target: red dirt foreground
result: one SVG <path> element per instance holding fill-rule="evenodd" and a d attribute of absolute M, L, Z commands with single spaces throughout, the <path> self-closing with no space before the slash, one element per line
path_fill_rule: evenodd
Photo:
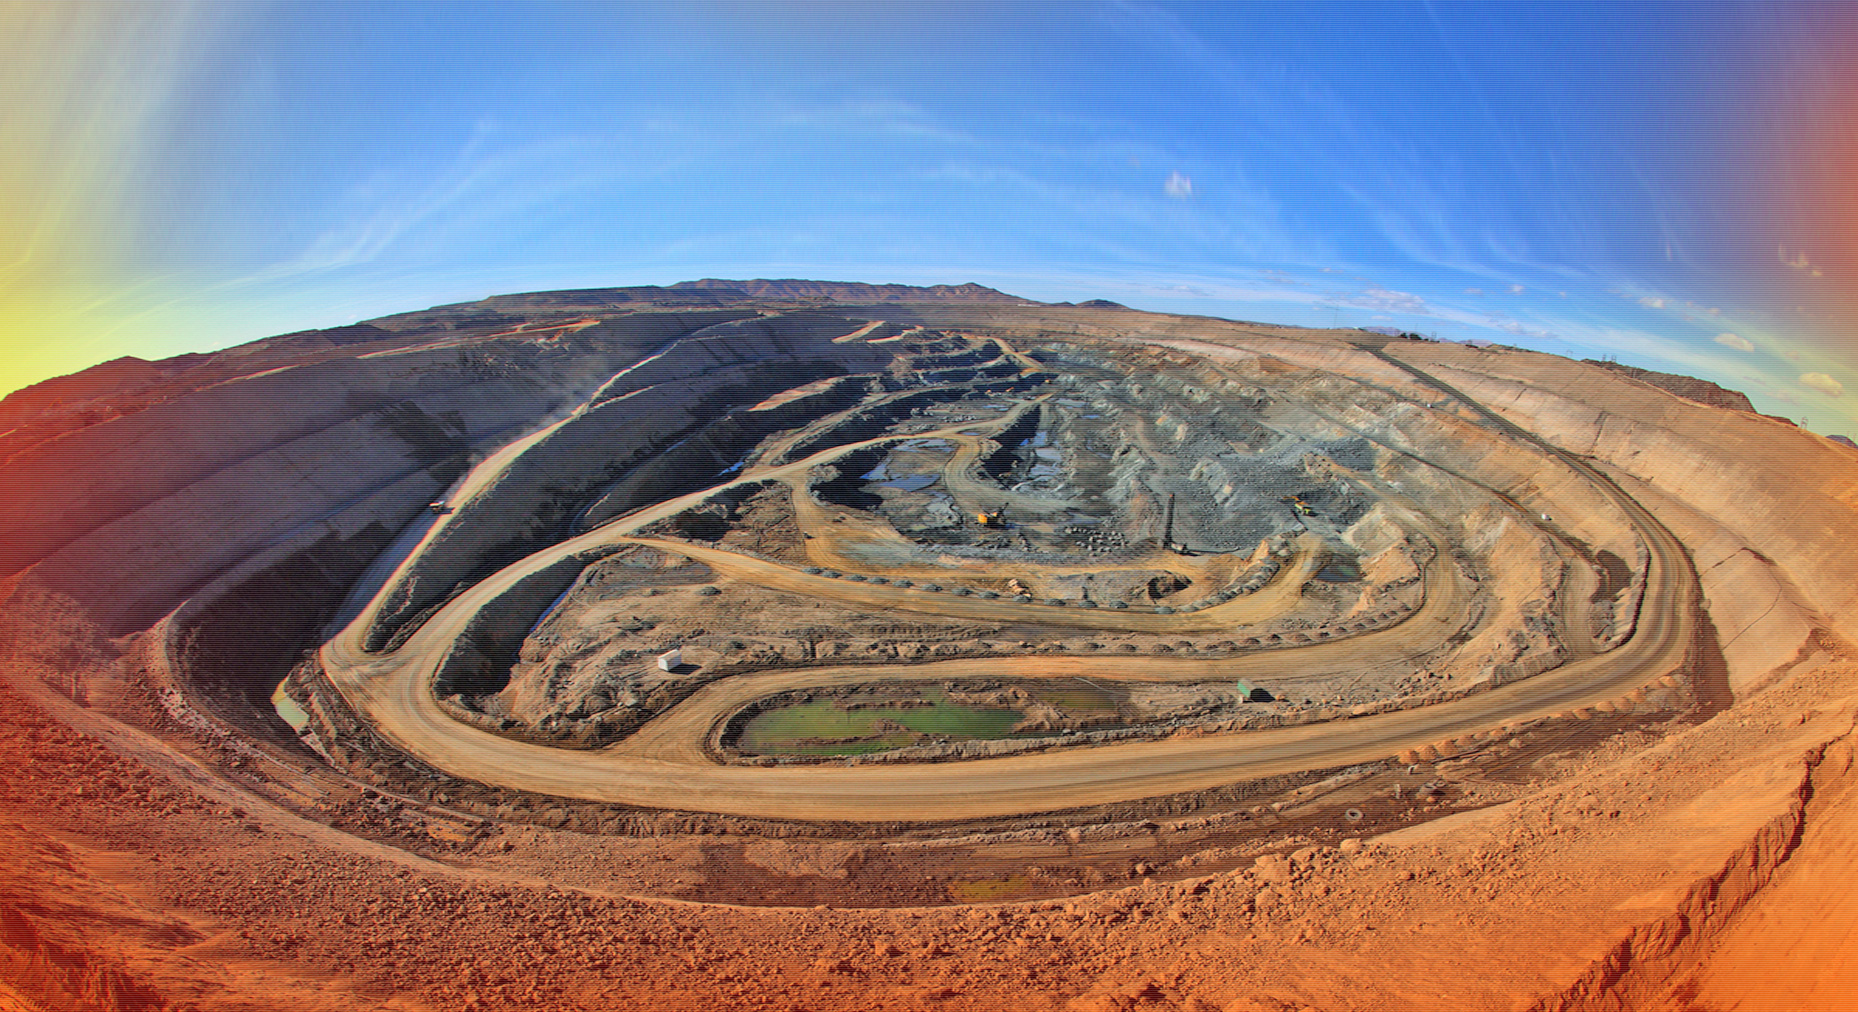
<path fill-rule="evenodd" d="M 1850 1009 L 1858 1006 L 1858 552 L 1858 454 L 1752 412 L 1686 401 L 1642 380 L 1540 354 L 1394 341 L 1378 356 L 1366 335 L 983 299 L 961 288 L 884 300 L 815 283 L 794 307 L 770 283 L 752 292 L 547 293 L 386 319 L 359 345 L 293 335 L 137 385 L 0 433 L 0 538 L 8 541 L 0 665 L 0 1010 L 1172 1010 L 1274 1012 L 1411 1009 L 1574 1010 Z M 1102 355 L 1156 355 L 1343 376 L 1405 404 L 1440 404 L 1445 383 L 1465 405 L 1440 409 L 1477 440 L 1539 439 L 1612 483 L 1683 546 L 1694 639 L 1675 668 L 1639 690 L 1409 746 L 1374 763 L 1255 778 L 1240 768 L 1218 789 L 973 821 L 806 822 L 695 797 L 675 812 L 552 796 L 451 774 L 372 727 L 318 677 L 317 647 L 356 616 L 345 591 L 386 574 L 369 568 L 474 462 L 526 432 L 513 418 L 614 386 L 677 335 L 791 310 L 831 337 L 819 300 L 854 323 L 960 331 L 1035 355 L 1043 340 L 1083 341 Z M 1476 450 L 1460 472 L 1532 515 L 1572 477 Z M 317 733 L 300 740 L 268 708 L 284 676 L 319 692 Z M 545 545 L 531 533 L 473 549 L 500 565 Z M 478 576 L 462 561 L 431 593 L 433 610 Z M 1227 723 L 1171 725 L 1167 740 L 1248 733 Z M 299 372 L 290 401 L 237 389 Z M 328 457 L 322 478 L 305 462 L 366 436 L 381 442 Z M 1447 459 L 1421 431 L 1403 451 Z M 1340 410 L 1327 424 L 1382 432 Z M 223 413 L 270 402 L 276 417 Z M 743 406 L 770 395 L 744 380 Z M 1438 695 L 1461 707 L 1475 686 Z"/>

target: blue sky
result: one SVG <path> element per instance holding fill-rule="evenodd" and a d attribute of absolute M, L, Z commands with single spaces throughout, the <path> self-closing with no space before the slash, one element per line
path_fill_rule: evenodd
<path fill-rule="evenodd" d="M 57 109 L 33 143 L 46 156 L 10 167 L 8 188 L 74 189 L 62 218 L 16 201 L 37 229 L 7 236 L 42 267 L 0 296 L 91 287 L 49 351 L 42 324 L 12 327 L 8 388 L 122 353 L 149 358 L 502 292 L 763 275 L 928 283 L 977 281 L 1040 300 L 1113 299 L 1135 307 L 1317 325 L 1390 326 L 1694 373 L 1749 392 L 1761 407 L 1829 431 L 1858 431 L 1858 361 L 1837 322 L 1795 298 L 1807 270 L 1768 216 L 1775 160 L 1789 158 L 1788 106 L 1827 60 L 1825 7 L 1795 5 L 1405 3 L 1258 5 L 1109 2 L 1007 6 L 958 2 L 872 4 L 260 4 L 40 5 L 9 44 L 35 73 L 0 77 L 15 103 Z"/>

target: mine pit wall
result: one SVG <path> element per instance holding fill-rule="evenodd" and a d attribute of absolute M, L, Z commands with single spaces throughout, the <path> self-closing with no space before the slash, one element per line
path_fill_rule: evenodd
<path fill-rule="evenodd" d="M 1019 461 L 1016 449 L 1027 440 L 1031 439 L 1043 424 L 1044 414 L 1042 405 L 1034 403 L 1022 406 L 1009 415 L 992 438 L 984 441 L 978 458 L 980 468 L 989 479 L 998 480 L 1013 469 Z"/>
<path fill-rule="evenodd" d="M 36 562 L 35 579 L 87 606 L 112 637 L 147 626 L 192 590 L 257 551 L 364 502 L 376 502 L 395 526 L 406 522 L 406 503 L 428 501 L 462 472 L 474 447 L 500 443 L 568 403 L 575 403 L 644 345 L 657 346 L 675 314 L 643 314 L 613 323 L 606 340 L 558 347 L 522 339 L 494 340 L 461 347 L 393 352 L 246 377 L 40 444 L 0 464 L 0 547 L 10 567 Z"/>
<path fill-rule="evenodd" d="M 718 472 L 736 462 L 764 438 L 780 430 L 796 427 L 818 417 L 853 407 L 866 392 L 871 373 L 838 378 L 820 390 L 764 410 L 734 412 L 709 424 L 675 448 L 644 462 L 622 477 L 583 514 L 580 526 L 588 529 L 616 517 L 669 497 L 692 492 L 720 480 Z M 795 387 L 802 384 L 803 369 L 793 377 Z M 836 367 L 837 363 L 819 363 L 814 368 Z"/>
<path fill-rule="evenodd" d="M 1016 362 L 1007 358 L 1000 358 L 985 366 L 922 371 L 918 375 L 922 383 L 943 384 L 973 381 L 979 379 L 997 379 L 1017 375 L 1021 370 Z"/>
<path fill-rule="evenodd" d="M 985 341 L 957 352 L 921 354 L 912 357 L 908 364 L 911 369 L 926 372 L 974 367 L 999 360 L 1005 354 L 999 344 L 993 341 Z M 900 330 L 895 325 L 885 324 L 889 330 Z"/>
<path fill-rule="evenodd" d="M 957 400 L 971 392 L 969 387 L 945 386 L 890 395 L 879 402 L 861 407 L 793 444 L 769 463 L 782 464 L 800 460 L 824 450 L 873 438 L 884 433 L 891 424 L 906 417 L 916 408 L 938 403 Z"/>
<path fill-rule="evenodd" d="M 1602 466 L 1619 484 L 1657 516 L 1685 546 L 1698 573 L 1704 606 L 1714 627 L 1728 673 L 1729 689 L 1738 697 L 1759 691 L 1794 662 L 1819 623 L 1833 627 L 1814 607 L 1785 571 L 1731 530 L 1693 507 L 1617 468 Z"/>
<path fill-rule="evenodd" d="M 368 650 L 383 650 L 403 626 L 464 582 L 473 580 L 564 536 L 584 503 L 631 466 L 647 458 L 735 404 L 751 403 L 844 366 L 838 359 L 790 359 L 712 370 L 702 375 L 634 391 L 579 411 L 553 428 L 469 500 L 456 504 L 455 513 L 384 594 L 364 644 Z"/>
<path fill-rule="evenodd" d="M 769 463 L 789 463 L 835 447 L 874 438 L 884 433 L 890 425 L 905 418 L 918 407 L 954 401 L 977 395 L 994 395 L 1027 390 L 1043 384 L 1053 377 L 1048 373 L 1034 373 L 1005 379 L 978 381 L 968 384 L 932 387 L 895 394 L 877 403 L 861 408 L 793 445 Z"/>
<path fill-rule="evenodd" d="M 1763 417 L 1693 403 L 1595 367 L 1569 366 L 1546 356 L 1425 346 L 1418 353 L 1402 348 L 1414 362 L 1563 449 L 1592 457 L 1661 498 L 1672 518 L 1665 521 L 1691 551 L 1728 660 L 1731 689 L 1739 696 L 1763 684 L 1773 669 L 1792 660 L 1812 625 L 1823 625 L 1850 639 L 1858 637 L 1858 553 L 1826 550 L 1848 540 L 1858 499 L 1858 460 L 1821 437 Z M 1588 405 L 1587 398 L 1610 406 L 1605 411 Z"/>
<path fill-rule="evenodd" d="M 1486 605 L 1469 641 L 1457 653 L 1465 662 L 1476 667 L 1466 677 L 1493 687 L 1533 676 L 1563 663 L 1567 658 L 1565 644 L 1557 634 L 1565 564 L 1548 539 L 1532 527 L 1498 513 L 1494 522 L 1486 521 L 1483 531 L 1467 539 L 1467 546 L 1489 569 L 1484 585 Z"/>
<path fill-rule="evenodd" d="M 310 647 L 353 583 L 406 520 L 420 510 L 422 490 L 390 488 L 228 568 L 196 591 L 155 625 L 143 642 L 140 659 L 152 687 L 177 690 L 195 709 L 255 739 L 289 747 L 296 744 L 290 729 L 271 708 L 269 695 Z"/>
<path fill-rule="evenodd" d="M 38 444 L 7 461 L 0 479 L 0 569 L 12 571 L 34 562 L 87 533 L 210 477 L 215 473 L 346 422 L 381 404 L 454 391 L 478 382 L 455 367 L 456 352 L 412 354 L 405 370 L 389 380 L 377 362 L 340 361 L 238 380 Z"/>
<path fill-rule="evenodd" d="M 266 546 L 366 501 L 382 509 L 379 519 L 398 528 L 414 515 L 415 508 L 437 496 L 466 465 L 462 451 L 432 466 L 413 459 L 420 451 L 382 429 L 375 415 L 347 421 L 236 464 L 82 536 L 34 567 L 34 577 L 86 603 L 114 636 L 148 625 L 204 580 Z M 431 408 L 447 407 L 463 429 L 482 426 L 495 433 L 515 423 L 508 389 L 475 388 L 432 399 Z M 402 405 L 402 417 L 424 409 L 416 403 Z"/>
<path fill-rule="evenodd" d="M 510 673 L 525 639 L 553 602 L 572 586 L 585 567 L 620 550 L 614 545 L 568 555 L 522 578 L 475 613 L 445 654 L 433 676 L 430 691 L 448 713 L 466 723 L 493 732 L 521 731 L 518 721 L 508 721 L 467 704 L 463 697 L 489 696 L 506 689 Z"/>
<path fill-rule="evenodd" d="M 643 389 L 576 413 L 553 427 L 470 498 L 454 505 L 454 513 L 385 590 L 363 645 L 370 650 L 383 650 L 405 623 L 450 593 L 461 582 L 480 577 L 560 537 L 585 497 L 632 464 L 672 442 L 733 399 L 752 396 L 754 368 L 720 370 L 702 380 Z"/>
<path fill-rule="evenodd" d="M 860 342 L 838 343 L 834 340 L 859 330 L 865 324 L 841 316 L 813 313 L 791 313 L 769 318 L 736 319 L 719 322 L 683 337 L 664 350 L 616 374 L 589 398 L 590 407 L 657 385 L 692 379 L 721 368 L 751 365 L 785 359 L 832 357 L 844 362 L 849 371 L 868 371 L 854 366 L 854 362 L 873 369 L 889 362 L 892 352 Z M 898 328 L 883 326 L 865 338 L 888 336 Z"/>
<path fill-rule="evenodd" d="M 1419 404 L 1396 401 L 1362 403 L 1350 398 L 1328 398 L 1334 406 L 1327 412 L 1338 424 L 1392 448 L 1419 457 L 1472 482 L 1506 495 L 1531 514 L 1532 523 L 1547 513 L 1554 529 L 1579 541 L 1590 553 L 1605 550 L 1627 561 L 1639 559 L 1642 571 L 1644 549 L 1625 514 L 1587 479 L 1568 466 L 1487 427 L 1441 411 L 1430 410 Z M 1300 384 L 1299 396 L 1312 398 Z M 1445 395 L 1427 388 L 1437 400 Z M 1332 360 L 1322 368 L 1339 368 Z"/>
<path fill-rule="evenodd" d="M 624 549 L 620 546 L 602 546 L 566 556 L 522 578 L 477 611 L 440 661 L 427 688 L 443 712 L 466 725 L 513 740 L 571 749 L 600 749 L 630 734 L 647 720 L 679 702 L 702 685 L 737 670 L 728 665 L 713 666 L 696 674 L 664 682 L 653 693 L 647 708 L 619 706 L 581 720 L 566 720 L 557 725 L 534 723 L 532 714 L 546 708 L 548 685 L 541 681 L 521 686 L 514 696 L 508 692 L 510 675 L 523 646 L 555 602 L 572 589 L 587 567 Z M 504 697 L 484 706 L 484 698 L 499 694 Z M 761 670 L 761 666 L 744 663 L 740 670 Z"/>
<path fill-rule="evenodd" d="M 339 426 L 376 415 L 415 460 L 431 465 L 431 447 L 418 445 L 421 432 L 391 430 L 393 407 L 411 401 L 439 423 L 426 429 L 469 441 L 576 402 L 614 370 L 661 340 L 649 320 L 631 334 L 617 329 L 606 343 L 544 348 L 527 339 L 486 340 L 468 346 L 389 352 L 263 373 L 220 384 L 31 446 L 0 465 L 0 573 L 15 572 L 94 530 L 235 466 Z M 500 417 L 451 420 L 445 414 L 468 403 L 502 409 Z M 343 485 L 338 474 L 324 474 L 349 493 L 330 504 L 357 497 L 356 485 Z"/>
<path fill-rule="evenodd" d="M 894 446 L 903 440 L 893 440 L 866 446 L 836 457 L 831 463 L 811 468 L 804 487 L 804 493 L 820 506 L 839 506 L 857 510 L 873 508 L 881 502 L 881 498 L 863 490 L 864 482 L 862 477 L 885 460 Z"/>
<path fill-rule="evenodd" d="M 342 600 L 349 585 L 393 538 L 391 529 L 375 520 L 349 538 L 329 533 L 308 548 L 255 573 L 225 593 L 214 595 L 170 629 L 169 651 L 177 672 L 184 676 L 185 693 L 223 719 L 258 738 L 276 738 L 275 732 L 286 730 L 272 706 L 270 696 Z"/>

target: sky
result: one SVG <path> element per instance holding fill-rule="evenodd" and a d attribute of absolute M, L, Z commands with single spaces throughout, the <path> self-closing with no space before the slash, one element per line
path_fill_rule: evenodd
<path fill-rule="evenodd" d="M 1106 298 L 1137 308 L 1306 325 L 1392 327 L 1459 341 L 1488 341 L 1696 375 L 1748 393 L 1759 408 L 1825 432 L 1858 433 L 1858 187 L 1845 180 L 1858 153 L 1858 7 L 1829 3 L 1352 3 L 940 2 L 414 3 L 0 1 L 0 393 L 123 355 L 152 359 L 506 292 L 751 277 L 983 284 L 1046 302 Z"/>

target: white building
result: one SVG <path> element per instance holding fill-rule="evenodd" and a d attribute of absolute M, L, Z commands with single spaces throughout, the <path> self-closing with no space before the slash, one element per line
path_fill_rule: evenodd
<path fill-rule="evenodd" d="M 657 664 L 660 669 L 667 672 L 675 671 L 681 664 L 681 647 L 676 647 L 657 657 Z"/>

